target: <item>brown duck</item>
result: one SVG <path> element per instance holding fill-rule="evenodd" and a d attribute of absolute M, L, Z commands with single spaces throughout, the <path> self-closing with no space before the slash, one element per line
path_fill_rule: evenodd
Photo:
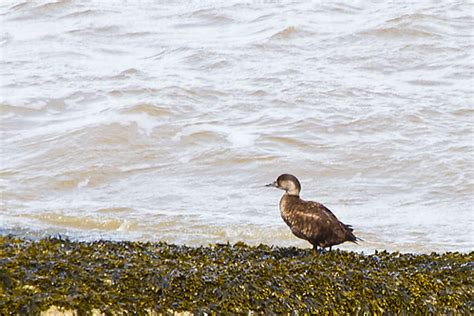
<path fill-rule="evenodd" d="M 351 226 L 340 222 L 332 212 L 322 204 L 314 201 L 308 201 L 302 200 L 299 196 L 301 189 L 300 183 L 295 176 L 288 174 L 281 174 L 275 182 L 268 184 L 267 186 L 275 187 L 286 191 L 280 201 L 280 208 L 281 216 L 285 222 L 290 228 L 293 234 L 299 238 L 304 239 L 311 243 L 316 251 L 319 247 L 323 249 L 327 247 L 331 250 L 332 246 L 340 244 L 347 241 L 357 243 L 358 238 L 353 234 Z"/>

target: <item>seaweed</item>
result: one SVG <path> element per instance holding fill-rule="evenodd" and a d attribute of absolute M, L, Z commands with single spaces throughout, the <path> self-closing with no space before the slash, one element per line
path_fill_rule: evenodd
<path fill-rule="evenodd" d="M 298 312 L 320 314 L 439 314 L 473 314 L 473 253 L 411 254 L 380 252 L 370 255 L 336 250 L 320 255 L 309 249 L 271 247 L 266 245 L 250 246 L 243 243 L 210 245 L 206 247 L 192 247 L 150 242 L 106 241 L 83 242 L 54 237 L 34 241 L 10 236 L 0 236 L 0 314 L 38 314 L 53 307 L 86 315 L 96 311 L 109 315 L 125 313 L 136 314 L 164 313 L 188 311 L 194 313 L 246 313 L 250 312 L 270 314 Z"/>

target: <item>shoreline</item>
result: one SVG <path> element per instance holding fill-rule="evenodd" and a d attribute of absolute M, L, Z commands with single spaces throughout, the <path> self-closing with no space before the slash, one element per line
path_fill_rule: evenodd
<path fill-rule="evenodd" d="M 120 313 L 126 311 L 150 314 L 181 312 L 288 313 L 293 311 L 310 312 L 331 312 L 339 314 L 388 313 L 451 313 L 472 314 L 474 253 L 453 252 L 424 254 L 411 254 L 391 253 L 384 251 L 369 255 L 337 250 L 318 255 L 311 250 L 292 247 L 249 246 L 243 243 L 191 247 L 157 242 L 136 242 L 99 240 L 92 242 L 74 241 L 54 237 L 32 240 L 9 236 L 0 236 L 0 314 L 33 314 L 44 313 L 52 308 L 58 313 L 73 311 L 77 313 Z"/>

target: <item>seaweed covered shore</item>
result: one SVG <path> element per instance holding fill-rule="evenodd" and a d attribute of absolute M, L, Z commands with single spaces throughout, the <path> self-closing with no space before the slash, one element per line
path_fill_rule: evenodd
<path fill-rule="evenodd" d="M 287 313 L 295 311 L 328 314 L 400 313 L 419 314 L 435 313 L 452 314 L 473 314 L 473 266 L 474 252 L 466 253 L 422 254 L 418 255 L 382 252 L 368 255 L 338 250 L 319 255 L 308 249 L 250 246 L 240 243 L 234 245 L 220 244 L 203 247 L 179 246 L 165 243 L 100 241 L 82 242 L 58 238 L 48 238 L 35 241 L 3 235 L 0 239 L 0 314 L 36 314 L 54 307 L 87 315 L 93 310 L 106 314 L 156 314 L 186 311 L 197 313 L 228 312 Z"/>

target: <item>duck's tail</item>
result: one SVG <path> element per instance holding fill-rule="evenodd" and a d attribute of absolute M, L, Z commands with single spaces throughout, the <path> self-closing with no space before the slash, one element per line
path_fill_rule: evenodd
<path fill-rule="evenodd" d="M 356 244 L 361 241 L 365 241 L 363 239 L 358 237 L 353 234 L 353 229 L 352 225 L 343 224 L 343 225 L 346 229 L 347 240 L 352 242 Z"/>

